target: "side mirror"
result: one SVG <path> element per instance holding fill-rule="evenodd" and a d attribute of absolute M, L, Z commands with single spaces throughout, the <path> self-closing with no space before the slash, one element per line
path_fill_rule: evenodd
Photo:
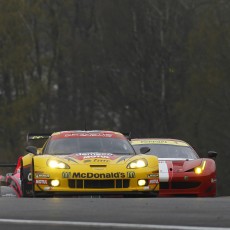
<path fill-rule="evenodd" d="M 214 158 L 214 160 L 217 156 L 217 152 L 215 151 L 208 151 L 208 157 L 210 158 Z"/>
<path fill-rule="evenodd" d="M 34 153 L 32 154 L 37 155 L 37 147 L 33 146 L 28 146 L 27 145 L 26 150 L 28 153 Z"/>
<path fill-rule="evenodd" d="M 149 152 L 150 150 L 150 148 L 148 147 L 141 147 L 140 149 L 140 153 L 143 154 L 145 154 Z"/>

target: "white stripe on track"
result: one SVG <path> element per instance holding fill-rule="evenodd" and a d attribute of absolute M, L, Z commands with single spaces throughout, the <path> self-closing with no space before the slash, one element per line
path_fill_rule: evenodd
<path fill-rule="evenodd" d="M 44 225 L 61 226 L 65 226 L 94 227 L 106 228 L 111 227 L 115 228 L 114 227 L 122 229 L 155 229 L 176 230 L 225 230 L 230 229 L 230 228 L 220 227 L 201 227 L 189 226 L 161 225 L 157 225 L 139 224 L 119 223 L 111 223 L 91 222 L 85 222 L 65 221 L 59 221 L 39 220 L 28 220 L 8 219 L 0 219 L 0 223 L 17 224 L 32 225 Z"/>

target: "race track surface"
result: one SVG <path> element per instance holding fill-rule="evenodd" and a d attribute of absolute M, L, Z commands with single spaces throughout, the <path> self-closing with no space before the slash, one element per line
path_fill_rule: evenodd
<path fill-rule="evenodd" d="M 76 229 L 80 230 L 95 229 L 194 229 L 198 230 L 211 229 L 215 230 L 230 229 L 230 197 L 202 198 L 93 198 L 89 197 L 75 198 L 30 198 L 0 197 L 0 223 L 1 229 L 7 230 L 16 229 L 34 229 L 32 230 L 43 229 L 55 230 L 64 229 Z"/>

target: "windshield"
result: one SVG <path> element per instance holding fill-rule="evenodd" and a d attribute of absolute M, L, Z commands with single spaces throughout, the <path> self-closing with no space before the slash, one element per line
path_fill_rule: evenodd
<path fill-rule="evenodd" d="M 92 152 L 111 153 L 120 154 L 124 155 L 135 154 L 135 153 L 132 147 L 127 140 L 124 140 L 116 138 L 62 138 L 64 139 L 60 139 L 50 140 L 44 150 L 44 154 L 58 155 L 63 154 L 79 153 Z"/>
<path fill-rule="evenodd" d="M 137 153 L 140 153 L 140 148 L 143 147 L 149 147 L 150 149 L 151 150 L 147 153 L 146 154 L 154 155 L 160 158 L 178 158 L 195 159 L 199 158 L 195 151 L 189 146 L 168 145 L 156 144 L 143 144 L 141 145 L 133 145 L 133 146 Z"/>

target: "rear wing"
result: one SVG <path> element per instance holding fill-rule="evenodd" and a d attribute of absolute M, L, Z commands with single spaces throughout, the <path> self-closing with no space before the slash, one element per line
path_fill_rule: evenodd
<path fill-rule="evenodd" d="M 28 133 L 27 136 L 26 140 L 27 140 L 28 145 L 32 145 L 38 147 L 36 148 L 41 148 L 45 143 L 47 140 L 52 134 L 53 133 Z"/>
<path fill-rule="evenodd" d="M 27 136 L 27 142 L 29 142 L 31 140 L 42 140 L 46 139 L 45 140 L 49 138 L 50 137 L 52 133 L 28 133 Z"/>

